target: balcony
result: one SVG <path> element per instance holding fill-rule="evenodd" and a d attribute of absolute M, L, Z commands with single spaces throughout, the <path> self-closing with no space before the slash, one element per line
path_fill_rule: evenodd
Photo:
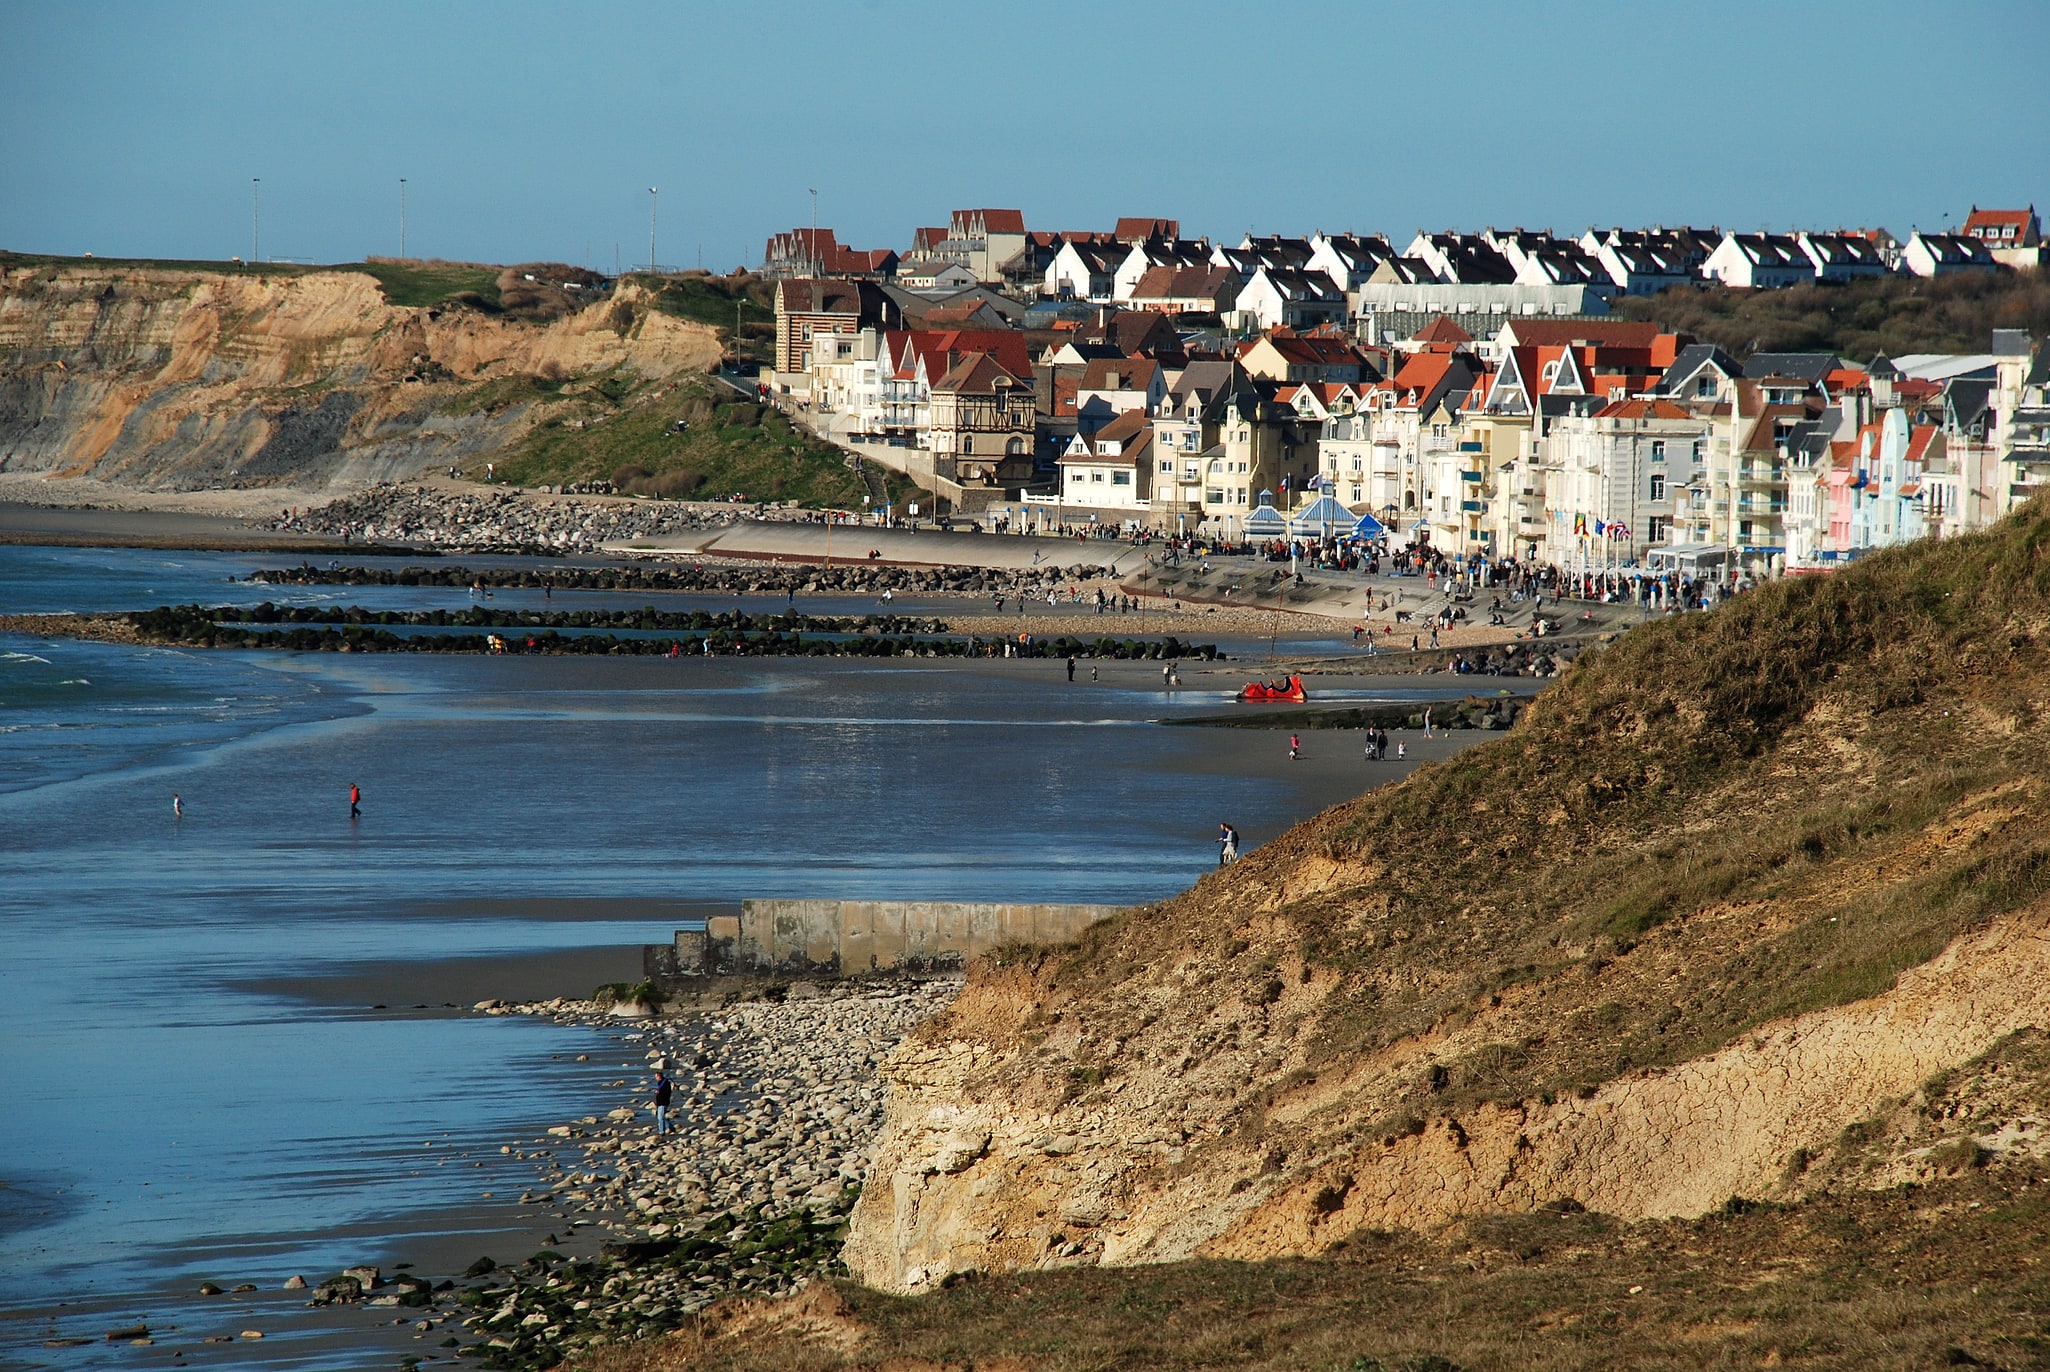
<path fill-rule="evenodd" d="M 1751 463 L 1739 468 L 1738 480 L 1741 485 L 1766 485 L 1785 484 L 1788 478 L 1786 466 L 1779 464 Z"/>
<path fill-rule="evenodd" d="M 1468 499 L 1460 502 L 1460 507 L 1463 512 L 1470 513 L 1480 513 L 1485 511 L 1486 502 L 1476 499 Z"/>

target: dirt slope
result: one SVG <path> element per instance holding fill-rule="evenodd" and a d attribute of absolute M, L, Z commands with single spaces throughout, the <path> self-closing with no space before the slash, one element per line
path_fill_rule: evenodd
<path fill-rule="evenodd" d="M 392 307 L 368 273 L 337 270 L 260 276 L 148 267 L 15 264 L 0 269 L 0 471 L 82 476 L 145 489 L 186 490 L 236 486 L 352 487 L 498 451 L 527 429 L 527 406 L 470 404 L 479 384 L 519 375 L 569 379 L 622 367 L 643 378 L 705 369 L 718 361 L 719 343 L 711 328 L 652 311 L 636 285 L 546 325 L 465 307 Z"/>
<path fill-rule="evenodd" d="M 1826 580 L 1774 584 L 1715 613 L 1649 625 L 1585 660 L 1506 737 L 1320 817 L 1178 897 L 1096 930 L 1081 949 L 984 967 L 954 1007 L 892 1061 L 890 1119 L 846 1252 L 855 1274 L 883 1290 L 923 1291 L 954 1271 L 1321 1254 L 1362 1229 L 1431 1229 L 1464 1216 L 1565 1204 L 1630 1219 L 1698 1215 L 1737 1197 L 1783 1199 L 1897 1178 L 1927 1141 L 1887 1126 L 1928 1085 L 2050 1018 L 2050 832 L 2041 821 L 2050 730 L 2050 514 L 2032 506 L 1989 534 L 1878 555 Z M 2034 1128 L 2020 1115 L 1983 1121 L 1971 1148 L 2035 1151 Z"/>

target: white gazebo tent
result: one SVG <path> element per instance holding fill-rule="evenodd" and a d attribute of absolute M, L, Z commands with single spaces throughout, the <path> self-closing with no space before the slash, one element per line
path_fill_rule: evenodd
<path fill-rule="evenodd" d="M 1356 519 L 1352 511 L 1328 494 L 1321 494 L 1290 516 L 1288 523 L 1288 532 L 1292 537 L 1316 539 L 1343 535 L 1351 530 Z"/>
<path fill-rule="evenodd" d="M 1245 518 L 1243 527 L 1247 538 L 1287 536 L 1290 522 L 1273 506 L 1274 492 L 1264 490 L 1258 493 L 1258 507 Z"/>

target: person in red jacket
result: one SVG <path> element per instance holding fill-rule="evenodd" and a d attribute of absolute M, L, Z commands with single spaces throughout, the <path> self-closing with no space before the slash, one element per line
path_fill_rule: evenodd
<path fill-rule="evenodd" d="M 360 818 L 360 788 L 357 784 L 352 782 L 349 792 L 350 816 L 352 820 Z"/>

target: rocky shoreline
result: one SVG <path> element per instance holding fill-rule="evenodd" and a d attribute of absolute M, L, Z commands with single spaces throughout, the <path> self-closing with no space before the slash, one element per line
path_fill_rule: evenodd
<path fill-rule="evenodd" d="M 817 1276 L 840 1273 L 839 1247 L 884 1116 L 879 1066 L 911 1029 L 947 1004 L 960 989 L 958 977 L 772 986 L 755 999 L 669 1016 L 630 1020 L 597 1001 L 483 1002 L 480 1013 L 539 1015 L 620 1038 L 647 1068 L 612 1082 L 623 1102 L 609 1113 L 555 1126 L 542 1138 L 502 1150 L 536 1167 L 536 1182 L 520 1201 L 547 1209 L 564 1227 L 597 1225 L 613 1235 L 595 1257 L 571 1257 L 552 1245 L 516 1264 L 481 1256 L 460 1277 L 440 1280 L 406 1274 L 387 1283 L 375 1268 L 353 1268 L 313 1287 L 311 1303 L 407 1306 L 417 1335 L 443 1334 L 436 1353 L 521 1372 L 554 1366 L 576 1351 L 674 1330 L 722 1296 L 789 1294 Z M 674 1127 L 658 1136 L 649 1106 L 655 1067 L 664 1066 L 674 1083 Z"/>

